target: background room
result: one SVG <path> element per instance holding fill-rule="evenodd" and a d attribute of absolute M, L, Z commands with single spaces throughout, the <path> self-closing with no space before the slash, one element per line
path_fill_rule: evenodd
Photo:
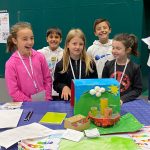
<path fill-rule="evenodd" d="M 149 11 L 148 7 L 150 2 L 147 0 L 120 0 L 119 2 L 116 0 L 95 0 L 91 1 L 83 0 L 82 1 L 78 0 L 74 1 L 66 0 L 63 1 L 59 0 L 47 0 L 43 1 L 39 0 L 26 1 L 18 0 L 10 1 L 0 0 L 0 12 L 6 10 L 9 15 L 9 22 L 11 27 L 14 24 L 19 21 L 26 21 L 31 23 L 33 28 L 35 39 L 34 49 L 38 49 L 46 45 L 45 34 L 47 28 L 54 26 L 58 27 L 62 30 L 63 38 L 61 45 L 63 48 L 65 38 L 68 31 L 72 28 L 81 28 L 84 32 L 86 36 L 87 44 L 86 42 L 87 47 L 90 46 L 95 39 L 93 32 L 93 23 L 96 18 L 105 18 L 109 20 L 111 24 L 112 30 L 110 37 L 111 38 L 118 33 L 124 32 L 131 33 L 135 34 L 138 38 L 139 42 L 139 47 L 140 57 L 136 58 L 133 55 L 132 59 L 139 64 L 141 64 L 142 73 L 143 77 L 143 83 L 144 87 L 143 91 L 143 95 L 147 97 L 147 74 L 147 65 L 148 53 L 147 46 L 141 40 L 141 38 L 148 37 L 150 34 L 150 28 Z M 0 43 L 0 90 L 0 101 L 11 101 L 7 93 L 5 85 L 4 77 L 5 63 L 11 55 L 6 52 L 6 43 Z"/>

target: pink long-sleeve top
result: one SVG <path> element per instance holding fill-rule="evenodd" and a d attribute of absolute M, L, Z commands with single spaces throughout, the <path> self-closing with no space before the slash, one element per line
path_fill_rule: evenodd
<path fill-rule="evenodd" d="M 5 68 L 5 77 L 6 83 L 8 90 L 9 95 L 12 97 L 13 101 L 32 101 L 31 96 L 32 95 L 37 93 L 37 91 L 34 85 L 33 80 L 34 79 L 37 85 L 38 91 L 39 92 L 45 90 L 45 100 L 49 100 L 53 98 L 51 97 L 52 87 L 52 80 L 48 66 L 44 56 L 40 53 L 32 49 L 31 60 L 32 61 L 33 73 L 32 78 L 30 77 L 17 52 L 17 51 L 14 53 L 12 55 L 6 63 Z M 32 74 L 29 60 L 29 57 L 22 56 L 22 58 L 30 73 L 31 74 Z"/>

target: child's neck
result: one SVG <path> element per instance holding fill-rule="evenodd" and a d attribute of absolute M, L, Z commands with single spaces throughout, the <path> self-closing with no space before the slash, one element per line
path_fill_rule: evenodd
<path fill-rule="evenodd" d="M 110 39 L 100 39 L 100 41 L 99 39 L 100 43 L 104 44 L 108 43 L 108 40 Z"/>
<path fill-rule="evenodd" d="M 58 47 L 56 48 L 51 48 L 49 45 L 49 49 L 52 51 L 56 51 Z"/>
<path fill-rule="evenodd" d="M 19 51 L 20 55 L 23 56 L 27 57 L 31 56 L 32 51 L 31 53 L 31 51 L 25 53 L 21 51 Z"/>
<path fill-rule="evenodd" d="M 76 55 L 70 55 L 70 57 L 74 60 L 79 60 L 80 59 L 80 55 L 74 56 Z"/>
<path fill-rule="evenodd" d="M 129 62 L 129 59 L 127 58 L 123 58 L 125 59 L 117 59 L 116 61 L 118 65 L 124 65 Z"/>

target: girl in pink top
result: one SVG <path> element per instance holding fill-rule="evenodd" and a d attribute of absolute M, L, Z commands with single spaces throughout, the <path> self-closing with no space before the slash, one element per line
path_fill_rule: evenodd
<path fill-rule="evenodd" d="M 5 77 L 8 90 L 10 96 L 12 97 L 13 101 L 28 101 L 37 100 L 42 97 L 43 93 L 44 94 L 44 98 L 42 99 L 49 100 L 53 97 L 51 97 L 52 85 L 52 81 L 47 63 L 44 56 L 40 53 L 32 49 L 32 48 L 34 44 L 34 38 L 31 26 L 29 23 L 24 22 L 20 22 L 16 24 L 11 28 L 11 33 L 8 38 L 7 41 L 7 48 L 9 52 L 13 52 L 12 56 L 9 59 L 6 63 L 5 68 Z"/>

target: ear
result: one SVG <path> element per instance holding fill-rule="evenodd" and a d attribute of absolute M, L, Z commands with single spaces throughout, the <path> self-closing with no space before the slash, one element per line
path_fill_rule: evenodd
<path fill-rule="evenodd" d="M 97 34 L 98 33 L 94 32 L 94 35 L 97 36 Z"/>
<path fill-rule="evenodd" d="M 110 33 L 111 33 L 112 29 L 110 27 L 109 32 Z"/>
<path fill-rule="evenodd" d="M 13 42 L 16 46 L 17 42 L 16 38 L 12 38 L 12 39 Z"/>
<path fill-rule="evenodd" d="M 62 41 L 62 37 L 60 40 L 60 44 Z"/>
<path fill-rule="evenodd" d="M 131 47 L 127 48 L 126 52 L 129 54 L 130 54 L 132 49 L 130 48 Z"/>
<path fill-rule="evenodd" d="M 46 37 L 46 41 L 48 42 L 48 37 Z"/>

